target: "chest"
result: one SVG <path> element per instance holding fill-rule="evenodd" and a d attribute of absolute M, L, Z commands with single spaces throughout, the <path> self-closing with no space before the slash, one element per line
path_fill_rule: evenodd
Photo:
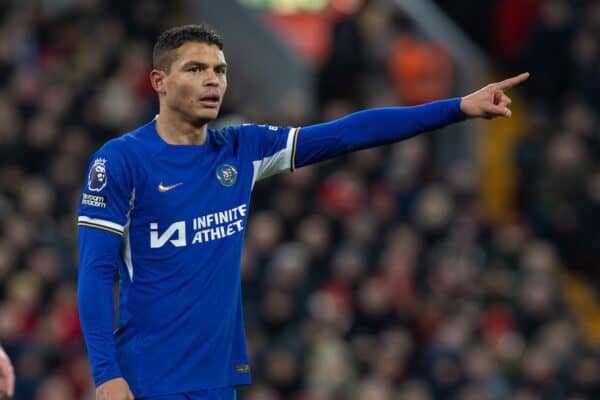
<path fill-rule="evenodd" d="M 253 170 L 251 164 L 246 164 L 236 155 L 226 149 L 208 152 L 176 151 L 165 153 L 143 163 L 142 178 L 136 187 L 134 209 L 136 220 L 143 223 L 151 221 L 167 222 L 181 220 L 190 220 L 208 214 L 222 212 L 249 203 Z"/>

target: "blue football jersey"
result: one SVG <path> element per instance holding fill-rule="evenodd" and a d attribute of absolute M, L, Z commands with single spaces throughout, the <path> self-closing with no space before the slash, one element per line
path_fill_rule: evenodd
<path fill-rule="evenodd" d="M 337 120 L 300 129 L 255 125 L 248 125 L 208 131 L 206 143 L 200 146 L 166 144 L 157 133 L 154 121 L 106 144 L 91 158 L 78 215 L 80 260 L 78 290 L 81 321 L 96 385 L 121 376 L 125 377 L 136 397 L 188 392 L 250 383 L 250 376 L 242 316 L 240 267 L 242 246 L 248 214 L 251 191 L 256 181 L 268 176 L 349 152 L 406 139 L 421 132 L 464 120 L 460 97 L 412 107 L 393 107 L 361 111 Z M 112 335 L 113 316 L 111 291 L 115 265 L 120 276 L 119 329 Z"/>
<path fill-rule="evenodd" d="M 119 367 L 136 396 L 148 396 L 246 384 L 250 382 L 250 371 L 243 322 L 240 268 L 242 248 L 249 209 L 251 191 L 256 181 L 271 175 L 293 169 L 297 129 L 257 125 L 245 125 L 208 131 L 205 145 L 170 145 L 159 136 L 153 121 L 135 130 L 108 142 L 91 157 L 78 214 L 78 225 L 108 231 L 121 236 L 121 252 L 116 262 L 120 277 L 118 328 L 114 333 Z"/>

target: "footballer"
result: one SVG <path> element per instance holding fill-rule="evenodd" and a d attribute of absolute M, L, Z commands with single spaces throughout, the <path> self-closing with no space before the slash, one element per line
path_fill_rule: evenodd
<path fill-rule="evenodd" d="M 159 113 L 156 118 L 132 131 L 105 143 L 90 159 L 78 213 L 80 264 L 78 283 L 79 312 L 99 400 L 155 399 L 166 400 L 236 400 L 236 386 L 251 383 L 251 373 L 243 324 L 240 264 L 252 190 L 256 182 L 267 177 L 349 152 L 394 142 L 468 118 L 511 117 L 507 90 L 529 78 L 524 74 L 492 84 L 464 97 L 438 101 L 413 107 L 394 107 L 364 110 L 330 122 L 304 127 L 280 127 L 250 124 L 215 130 L 207 129 L 207 123 L 217 118 L 227 87 L 227 65 L 221 37 L 205 24 L 174 27 L 161 34 L 154 46 L 150 81 L 159 98 Z M 120 278 L 118 329 L 113 332 L 113 278 L 117 270 Z"/>

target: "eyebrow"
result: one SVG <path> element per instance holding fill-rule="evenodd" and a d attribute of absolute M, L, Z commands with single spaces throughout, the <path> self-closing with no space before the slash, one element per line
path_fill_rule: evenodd
<path fill-rule="evenodd" d="M 182 67 L 183 69 L 187 68 L 191 66 L 210 67 L 208 64 L 203 63 L 195 61 L 189 61 L 185 63 L 184 63 Z M 219 63 L 214 65 L 213 64 L 213 68 L 220 68 L 227 67 L 227 64 L 225 63 Z"/>

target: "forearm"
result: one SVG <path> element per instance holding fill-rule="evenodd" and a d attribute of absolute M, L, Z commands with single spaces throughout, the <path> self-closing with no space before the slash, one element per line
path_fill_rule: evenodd
<path fill-rule="evenodd" d="M 115 263 L 119 247 L 120 237 L 112 233 L 88 227 L 80 227 L 79 232 L 80 264 L 78 283 L 78 301 L 80 320 L 86 342 L 90 362 L 95 383 L 97 386 L 108 380 L 122 376 L 117 359 L 115 342 L 113 332 L 114 316 L 113 283 L 115 268 Z"/>
<path fill-rule="evenodd" d="M 460 98 L 438 101 L 422 105 L 410 107 L 394 107 L 371 109 L 351 114 L 343 118 L 329 122 L 301 128 L 298 135 L 295 159 L 295 167 L 299 167 L 334 157 L 345 153 L 404 140 L 422 132 L 433 130 L 455 122 L 463 121 L 465 117 L 460 107 Z"/>

